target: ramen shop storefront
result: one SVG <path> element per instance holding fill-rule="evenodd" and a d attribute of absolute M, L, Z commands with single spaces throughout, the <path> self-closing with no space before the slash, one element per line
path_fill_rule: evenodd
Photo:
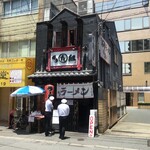
<path fill-rule="evenodd" d="M 91 83 L 75 83 L 71 84 L 70 83 L 66 84 L 57 84 L 57 91 L 56 96 L 57 94 L 57 99 L 60 99 L 65 98 L 68 100 L 68 104 L 70 107 L 71 112 L 70 113 L 68 124 L 68 130 L 74 131 L 85 132 L 87 133 L 88 131 L 89 117 L 90 113 L 90 109 L 93 109 L 94 105 L 94 99 L 93 88 L 93 84 Z"/>

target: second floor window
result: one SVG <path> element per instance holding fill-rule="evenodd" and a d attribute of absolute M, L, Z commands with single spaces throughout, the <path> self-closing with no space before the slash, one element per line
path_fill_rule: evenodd
<path fill-rule="evenodd" d="M 146 62 L 145 61 L 144 66 L 145 73 L 150 73 L 150 62 Z"/>
<path fill-rule="evenodd" d="M 131 52 L 142 51 L 150 51 L 150 39 L 140 39 L 142 40 L 138 40 L 126 41 L 121 41 L 119 42 L 121 51 L 123 53 Z"/>
<path fill-rule="evenodd" d="M 124 63 L 122 67 L 123 71 L 123 75 L 131 75 L 131 63 Z"/>
<path fill-rule="evenodd" d="M 1 59 L 2 58 L 8 58 L 12 57 L 10 58 L 19 57 L 35 57 L 35 40 L 24 40 L 24 41 L 8 42 L 6 42 L 2 43 Z"/>
<path fill-rule="evenodd" d="M 64 42 L 62 38 L 63 38 L 62 35 L 63 37 L 62 32 L 54 32 L 54 36 L 53 41 L 54 39 L 53 44 L 54 42 L 53 47 L 61 47 L 70 46 L 74 46 L 76 43 L 76 30 L 72 29 L 73 30 L 67 30 L 67 35 L 65 36 L 66 40 L 65 38 L 66 42 Z M 69 37 L 66 37 L 67 36 Z"/>
<path fill-rule="evenodd" d="M 36 11 L 37 11 L 38 5 L 38 0 L 10 0 L 8 1 L 3 3 L 4 8 L 3 12 L 4 10 L 4 15 L 5 17 L 10 16 L 14 16 L 22 14 L 30 13 Z"/>

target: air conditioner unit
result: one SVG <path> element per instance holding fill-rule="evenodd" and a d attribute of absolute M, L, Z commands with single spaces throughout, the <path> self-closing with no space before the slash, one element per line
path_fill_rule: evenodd
<path fill-rule="evenodd" d="M 86 1 L 83 0 L 81 1 L 79 1 L 78 4 L 78 14 L 82 15 L 89 14 L 94 12 L 94 1 L 92 0 L 84 0 Z"/>

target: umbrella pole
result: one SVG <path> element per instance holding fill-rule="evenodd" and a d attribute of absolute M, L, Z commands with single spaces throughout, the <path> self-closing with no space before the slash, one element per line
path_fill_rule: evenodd
<path fill-rule="evenodd" d="M 30 95 L 29 97 L 29 116 L 30 114 Z"/>

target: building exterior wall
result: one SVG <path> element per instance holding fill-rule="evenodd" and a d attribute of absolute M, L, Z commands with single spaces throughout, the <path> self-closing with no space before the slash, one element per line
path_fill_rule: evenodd
<path fill-rule="evenodd" d="M 123 75 L 123 86 L 126 87 L 141 87 L 150 86 L 150 73 L 144 73 L 144 62 L 150 62 L 150 49 L 149 49 L 145 51 L 127 52 L 122 53 L 123 61 L 123 63 L 131 63 L 132 65 L 132 71 L 131 75 Z M 150 14 L 150 6 L 149 4 L 142 7 L 143 6 L 140 6 L 136 8 L 129 8 L 129 7 L 125 9 L 124 10 L 122 5 L 122 10 L 114 10 L 112 5 L 112 10 L 111 8 L 110 12 L 104 12 L 99 14 L 102 18 L 103 19 L 109 20 L 116 21 L 132 18 L 143 17 L 148 17 Z M 117 33 L 118 35 L 119 42 L 126 41 L 137 40 L 146 39 L 150 39 L 150 36 L 149 31 L 150 31 L 149 27 L 145 27 L 145 28 L 136 29 L 132 30 L 130 29 L 125 31 L 121 31 Z M 134 91 L 130 92 L 129 90 L 129 93 L 131 93 L 131 97 L 132 101 L 130 105 L 133 106 L 137 106 L 138 104 L 138 91 Z M 150 93 L 144 93 L 144 102 L 146 103 L 150 103 Z M 95 3 L 104 2 L 108 0 L 106 0 L 95 0 Z M 147 80 L 147 86 L 146 83 L 145 83 Z M 123 5 L 123 0 L 122 3 Z M 141 3 L 142 5 L 142 0 Z M 114 6 L 115 7 L 116 3 Z M 137 25 L 138 27 L 138 22 Z M 133 93 L 133 98 L 132 96 Z"/>
<path fill-rule="evenodd" d="M 9 105 L 9 95 L 6 93 L 10 93 L 10 88 L 0 88 L 0 122 L 3 121 L 7 121 L 8 119 Z"/>
<path fill-rule="evenodd" d="M 128 54 L 123 54 L 123 63 L 129 63 L 131 62 L 133 67 L 131 69 L 131 76 L 123 76 L 123 80 L 124 86 L 145 86 L 145 82 L 146 80 L 150 81 L 150 74 L 146 73 L 144 73 L 144 62 L 149 62 L 150 60 L 150 51 L 146 52 L 138 53 L 131 53 L 133 54 L 127 53 Z"/>
<path fill-rule="evenodd" d="M 98 100 L 98 132 L 100 133 L 104 133 L 108 128 L 108 108 L 107 99 L 102 99 L 104 100 Z"/>

